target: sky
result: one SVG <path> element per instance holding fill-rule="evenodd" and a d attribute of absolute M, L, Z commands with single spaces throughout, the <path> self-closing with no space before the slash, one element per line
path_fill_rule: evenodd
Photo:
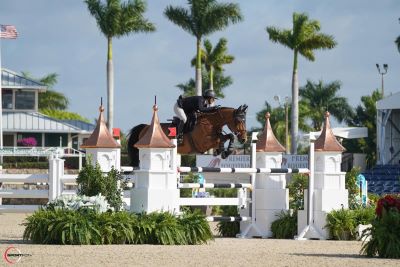
<path fill-rule="evenodd" d="M 292 12 L 306 12 L 310 18 L 321 22 L 321 32 L 334 36 L 338 44 L 335 49 L 316 52 L 316 61 L 310 62 L 300 56 L 298 70 L 300 87 L 308 80 L 330 82 L 340 80 L 342 85 L 339 95 L 346 97 L 352 106 L 360 105 L 361 96 L 371 95 L 372 91 L 381 87 L 381 77 L 376 68 L 376 63 L 389 65 L 388 73 L 384 76 L 385 96 L 400 91 L 400 54 L 393 41 L 400 35 L 400 0 L 250 0 L 230 1 L 240 5 L 244 20 L 208 37 L 214 44 L 222 37 L 228 38 L 228 52 L 235 56 L 235 62 L 225 66 L 225 73 L 233 78 L 233 84 L 224 91 L 226 97 L 217 101 L 221 106 L 236 107 L 242 104 L 248 104 L 247 128 L 262 126 L 256 120 L 256 113 L 262 109 L 266 100 L 275 108 L 280 104 L 273 97 L 278 94 L 282 99 L 291 95 L 291 78 L 293 59 L 292 51 L 269 40 L 265 28 L 269 26 L 292 28 Z M 97 117 L 101 97 L 106 98 L 106 63 L 107 41 L 98 29 L 95 19 L 89 14 L 86 4 L 80 0 L 0 0 L 0 24 L 10 24 L 16 26 L 20 36 L 15 40 L 1 40 L 1 66 L 17 72 L 26 71 L 39 78 L 54 72 L 59 75 L 58 82 L 54 89 L 65 94 L 70 100 L 69 110 L 78 113 L 92 121 Z M 175 86 L 194 77 L 195 71 L 189 63 L 195 54 L 195 38 L 168 20 L 162 13 L 167 5 L 187 7 L 187 0 L 147 0 L 148 8 L 144 16 L 156 25 L 157 31 L 153 33 L 129 35 L 113 41 L 114 78 L 115 82 L 114 127 L 119 127 L 125 132 L 139 123 L 150 123 L 155 94 L 157 98 L 160 120 L 165 121 L 173 117 L 173 106 L 181 91 Z"/>

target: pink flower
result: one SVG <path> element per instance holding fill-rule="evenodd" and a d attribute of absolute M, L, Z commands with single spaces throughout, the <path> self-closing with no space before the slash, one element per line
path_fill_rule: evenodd
<path fill-rule="evenodd" d="M 32 147 L 37 146 L 37 142 L 35 138 L 33 137 L 26 137 L 28 138 L 23 138 L 19 140 L 17 140 L 17 144 L 22 145 L 20 146 Z"/>

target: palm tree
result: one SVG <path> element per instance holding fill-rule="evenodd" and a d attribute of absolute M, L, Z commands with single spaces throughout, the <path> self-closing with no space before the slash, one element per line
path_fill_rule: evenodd
<path fill-rule="evenodd" d="M 285 144 L 285 136 L 286 132 L 285 127 L 286 127 L 285 122 L 285 110 L 283 106 L 281 107 L 274 108 L 266 101 L 263 109 L 256 113 L 256 120 L 260 123 L 261 127 L 252 129 L 254 131 L 262 131 L 265 124 L 265 115 L 267 111 L 271 114 L 270 121 L 273 130 L 275 135 L 281 144 Z M 302 131 L 307 132 L 311 131 L 311 127 L 309 127 L 306 121 L 306 117 L 304 115 L 309 113 L 309 109 L 307 105 L 304 105 L 304 103 L 300 103 L 299 107 L 300 111 L 299 123 L 299 127 Z M 291 109 L 291 105 L 289 105 L 289 113 Z M 290 126 L 290 120 L 289 122 L 289 128 Z"/>
<path fill-rule="evenodd" d="M 279 29 L 275 27 L 267 27 L 266 30 L 269 35 L 269 39 L 274 42 L 282 44 L 292 50 L 294 55 L 292 81 L 292 104 L 291 121 L 292 119 L 291 130 L 292 141 L 291 152 L 295 155 L 297 152 L 298 120 L 299 116 L 298 95 L 299 95 L 297 65 L 298 67 L 298 53 L 308 60 L 315 61 L 314 50 L 323 49 L 331 49 L 335 47 L 336 43 L 333 36 L 327 35 L 319 32 L 320 30 L 320 23 L 316 20 L 309 20 L 308 16 L 304 13 L 293 13 L 293 29 Z"/>
<path fill-rule="evenodd" d="M 361 104 L 356 107 L 354 117 L 348 121 L 349 126 L 363 127 L 367 127 L 368 131 L 368 137 L 363 138 L 359 139 L 343 139 L 343 145 L 347 148 L 349 152 L 357 153 L 365 153 L 367 156 L 367 168 L 373 167 L 376 163 L 377 157 L 376 153 L 377 131 L 376 127 L 377 115 L 376 102 L 382 99 L 382 95 L 380 90 L 376 88 L 371 95 L 363 96 L 361 98 Z"/>
<path fill-rule="evenodd" d="M 227 41 L 225 38 L 221 38 L 217 44 L 214 49 L 210 41 L 211 40 L 206 39 L 203 44 L 204 46 L 204 50 L 201 50 L 201 60 L 205 67 L 209 75 L 209 89 L 214 91 L 214 75 L 215 71 L 222 73 L 224 71 L 223 66 L 225 64 L 231 64 L 235 58 L 231 55 L 227 54 Z M 196 58 L 192 58 L 192 66 L 196 66 Z"/>
<path fill-rule="evenodd" d="M 334 81 L 325 85 L 321 79 L 318 83 L 314 83 L 308 79 L 306 86 L 300 88 L 299 93 L 302 102 L 304 102 L 304 105 L 308 106 L 310 111 L 306 116 L 310 118 L 312 122 L 314 130 L 318 131 L 322 129 L 322 125 L 325 111 L 329 111 L 332 116 L 336 118 L 339 123 L 346 121 L 353 117 L 354 112 L 348 103 L 347 99 L 344 97 L 337 96 L 338 91 L 340 90 L 341 84 L 339 81 Z"/>
<path fill-rule="evenodd" d="M 46 109 L 53 110 L 65 110 L 68 108 L 69 102 L 68 98 L 62 93 L 58 92 L 53 89 L 54 85 L 58 82 L 58 73 L 52 73 L 38 79 L 33 78 L 29 72 L 22 71 L 21 73 L 23 77 L 35 80 L 37 80 L 41 83 L 47 86 L 48 89 L 46 91 L 39 94 L 38 105 L 39 110 L 43 113 L 42 110 Z"/>
<path fill-rule="evenodd" d="M 233 83 L 233 80 L 231 76 L 225 76 L 223 70 L 221 71 L 216 70 L 214 73 L 213 78 L 213 85 L 215 93 L 218 98 L 224 98 L 225 96 L 223 92 L 224 89 L 229 86 Z M 183 91 L 183 95 L 186 96 L 192 96 L 196 95 L 196 93 L 195 80 L 191 78 L 188 82 L 176 85 L 179 89 Z M 204 65 L 202 67 L 202 82 L 205 86 L 205 88 L 210 88 L 209 71 L 208 73 Z"/>
<path fill-rule="evenodd" d="M 242 14 L 241 16 L 239 5 L 231 3 L 219 3 L 215 0 L 188 0 L 189 9 L 179 7 L 167 6 L 164 12 L 165 16 L 172 22 L 191 34 L 196 37 L 196 74 L 195 78 L 196 86 L 196 94 L 201 96 L 202 92 L 201 65 L 201 45 L 202 37 L 223 29 L 227 27 L 231 23 L 236 23 L 242 20 Z"/>
<path fill-rule="evenodd" d="M 95 18 L 100 31 L 106 36 L 108 45 L 107 60 L 107 117 L 109 130 L 111 131 L 114 125 L 114 104 L 114 76 L 112 56 L 112 40 L 114 37 L 118 38 L 132 33 L 145 32 L 151 32 L 155 31 L 155 26 L 142 16 L 146 9 L 146 4 L 145 0 L 130 0 L 122 4 L 120 0 L 106 0 L 106 4 L 99 0 L 85 0 L 90 13 Z"/>

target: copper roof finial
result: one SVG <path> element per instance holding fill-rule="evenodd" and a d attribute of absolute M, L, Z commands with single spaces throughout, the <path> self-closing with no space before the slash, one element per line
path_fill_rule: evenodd
<path fill-rule="evenodd" d="M 270 119 L 271 115 L 268 111 L 265 115 L 266 120 L 264 129 L 261 135 L 258 139 L 256 146 L 256 151 L 263 152 L 283 152 L 286 150 L 285 149 L 279 142 L 276 138 L 273 132 L 272 128 L 270 124 Z"/>
<path fill-rule="evenodd" d="M 151 123 L 147 129 L 145 133 L 138 141 L 134 146 L 138 148 L 172 148 L 176 146 L 171 142 L 171 141 L 165 134 L 163 131 L 158 118 L 158 108 L 156 104 L 154 104 L 153 107 L 153 115 Z"/>
<path fill-rule="evenodd" d="M 96 127 L 91 135 L 84 143 L 81 147 L 82 148 L 119 148 L 122 146 L 121 145 L 117 143 L 109 131 L 105 123 L 103 116 L 104 108 L 102 104 L 102 100 L 101 99 L 101 104 L 99 108 L 100 113 L 98 118 Z"/>
<path fill-rule="evenodd" d="M 345 149 L 338 141 L 334 135 L 331 128 L 330 123 L 329 116 L 330 118 L 330 114 L 327 110 L 325 113 L 325 121 L 324 126 L 319 137 L 318 138 L 315 142 L 315 150 L 318 151 L 341 151 L 339 152 L 345 151 Z"/>

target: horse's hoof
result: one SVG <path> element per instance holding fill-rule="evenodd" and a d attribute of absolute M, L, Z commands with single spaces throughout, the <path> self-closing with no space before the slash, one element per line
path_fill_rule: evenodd
<path fill-rule="evenodd" d="M 217 156 L 221 153 L 220 152 L 219 150 L 215 150 L 213 153 L 213 156 Z"/>
<path fill-rule="evenodd" d="M 224 152 L 221 153 L 221 157 L 222 159 L 226 159 L 229 155 L 228 153 L 224 151 Z"/>

